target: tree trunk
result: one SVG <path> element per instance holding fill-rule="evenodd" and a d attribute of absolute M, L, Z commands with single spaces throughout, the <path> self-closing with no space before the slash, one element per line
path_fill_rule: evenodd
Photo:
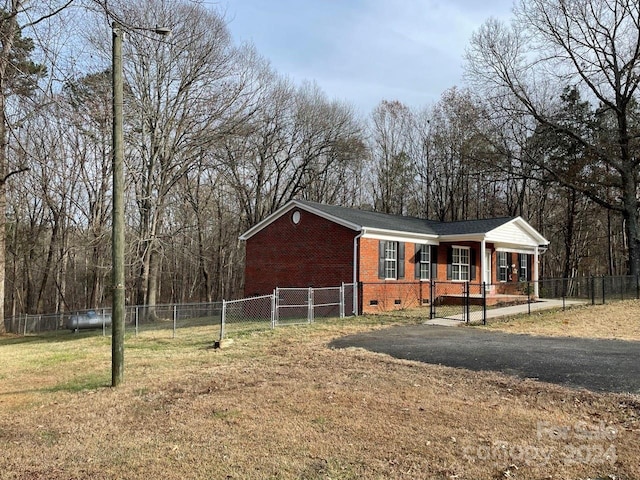
<path fill-rule="evenodd" d="M 8 174 L 7 161 L 8 140 L 7 135 L 6 99 L 5 82 L 7 68 L 10 61 L 10 57 L 16 32 L 18 28 L 17 21 L 15 15 L 9 15 L 1 21 L 6 24 L 4 33 L 2 40 L 2 49 L 0 52 L 0 333 L 6 333 L 4 318 L 5 314 L 5 279 L 6 257 L 6 182 Z M 14 0 L 12 7 L 12 13 L 16 11 L 20 3 Z"/>
<path fill-rule="evenodd" d="M 564 237 L 565 254 L 563 272 L 563 278 L 569 278 L 573 277 L 574 268 L 573 270 L 572 260 L 574 239 L 576 208 L 576 193 L 575 189 L 568 189 L 567 202 L 566 228 Z"/>
<path fill-rule="evenodd" d="M 623 176 L 623 217 L 625 221 L 625 231 L 628 241 L 628 262 L 627 271 L 629 275 L 635 276 L 640 273 L 640 233 L 639 229 L 640 225 L 638 219 L 638 202 L 636 195 L 635 180 L 630 176 Z"/>
<path fill-rule="evenodd" d="M 148 283 L 146 304 L 147 308 L 147 318 L 152 321 L 156 321 L 158 319 L 156 311 L 159 283 L 159 270 L 160 256 L 152 249 L 149 255 L 149 268 Z"/>
<path fill-rule="evenodd" d="M 0 156 L 0 334 L 6 332 L 4 317 L 5 291 L 6 243 L 5 232 L 6 234 L 6 183 L 5 179 L 6 165 L 6 158 L 5 154 L 6 150 L 6 139 L 4 112 L 4 104 L 0 108 L 2 118 L 0 121 L 0 138 L 3 139 Z"/>

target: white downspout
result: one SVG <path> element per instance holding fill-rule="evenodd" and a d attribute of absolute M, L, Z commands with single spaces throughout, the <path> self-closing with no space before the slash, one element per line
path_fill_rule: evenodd
<path fill-rule="evenodd" d="M 357 317 L 359 313 L 358 308 L 358 242 L 360 238 L 365 234 L 364 230 L 361 230 L 359 234 L 354 237 L 353 252 L 353 303 L 354 313 Z"/>

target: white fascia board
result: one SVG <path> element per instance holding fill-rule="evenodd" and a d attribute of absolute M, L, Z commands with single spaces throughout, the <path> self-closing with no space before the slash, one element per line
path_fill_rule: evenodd
<path fill-rule="evenodd" d="M 292 209 L 294 207 L 293 202 L 288 202 L 288 203 L 252 227 L 241 235 L 238 239 L 245 241 L 282 216 Z"/>
<path fill-rule="evenodd" d="M 400 231 L 387 230 L 381 229 L 363 228 L 363 233 L 362 238 L 390 241 L 410 242 L 413 243 L 438 245 L 439 243 L 437 235 L 422 234 Z"/>
<path fill-rule="evenodd" d="M 275 221 L 295 208 L 314 214 L 355 231 L 361 231 L 363 227 L 357 225 L 327 214 L 326 213 L 309 206 L 301 203 L 296 200 L 292 200 L 272 214 L 268 216 L 263 220 L 249 229 L 240 236 L 239 239 L 245 241 Z"/>
<path fill-rule="evenodd" d="M 465 241 L 480 242 L 485 239 L 485 234 L 461 234 L 459 235 L 443 235 L 439 237 L 439 242 L 445 242 L 449 243 L 454 242 L 461 242 Z"/>
<path fill-rule="evenodd" d="M 537 246 L 527 247 L 520 245 L 511 245 L 513 246 L 503 244 L 499 245 L 495 243 L 495 251 L 498 252 L 521 253 L 524 254 L 534 254 L 536 250 Z M 538 251 L 539 255 L 542 252 Z"/>

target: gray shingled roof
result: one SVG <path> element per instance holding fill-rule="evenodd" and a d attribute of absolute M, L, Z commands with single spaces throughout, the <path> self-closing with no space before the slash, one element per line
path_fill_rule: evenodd
<path fill-rule="evenodd" d="M 387 230 L 432 235 L 469 235 L 486 233 L 514 219 L 514 217 L 508 217 L 450 222 L 441 222 L 413 217 L 394 215 L 323 204 L 302 200 L 298 202 L 331 216 L 359 226 Z"/>

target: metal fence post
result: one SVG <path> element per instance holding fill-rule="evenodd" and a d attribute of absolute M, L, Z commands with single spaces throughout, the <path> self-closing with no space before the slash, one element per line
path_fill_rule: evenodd
<path fill-rule="evenodd" d="M 271 303 L 271 328 L 275 330 L 276 322 L 276 296 L 275 289 L 272 294 Z"/>
<path fill-rule="evenodd" d="M 528 314 L 531 315 L 531 286 L 529 281 L 527 281 L 527 293 L 528 299 L 527 303 L 528 307 Z"/>
<path fill-rule="evenodd" d="M 220 340 L 221 342 L 224 338 L 225 330 L 226 308 L 226 302 L 223 298 L 222 303 L 221 313 L 220 328 Z"/>
<path fill-rule="evenodd" d="M 483 325 L 486 325 L 487 321 L 487 283 L 483 282 L 482 286 L 483 290 L 482 295 L 482 319 Z"/>
<path fill-rule="evenodd" d="M 590 277 L 590 285 L 591 295 L 592 305 L 595 305 L 595 278 L 592 274 Z"/>
<path fill-rule="evenodd" d="M 353 283 L 353 312 L 355 316 L 358 316 L 360 312 L 359 311 L 359 298 L 360 298 L 359 294 L 362 283 L 363 282 L 357 282 Z"/>
<path fill-rule="evenodd" d="M 466 315 L 466 323 L 468 324 L 470 320 L 470 283 L 467 281 L 465 284 L 466 291 L 465 296 L 465 303 L 464 312 Z"/>
<path fill-rule="evenodd" d="M 434 318 L 435 310 L 434 303 L 434 299 L 435 283 L 432 279 L 430 282 L 429 289 L 429 294 L 430 298 L 429 303 L 429 318 L 432 319 Z"/>
<path fill-rule="evenodd" d="M 139 311 L 138 306 L 136 306 L 134 315 L 135 317 L 135 335 L 137 338 L 139 331 Z"/>
<path fill-rule="evenodd" d="M 279 289 L 277 286 L 274 291 L 275 300 L 274 313 L 274 327 L 278 325 L 279 321 Z"/>
<path fill-rule="evenodd" d="M 345 286 L 344 282 L 341 283 L 340 292 L 340 317 L 342 320 L 345 316 Z"/>
<path fill-rule="evenodd" d="M 602 301 L 603 305 L 606 304 L 606 290 L 605 277 L 603 274 L 602 279 Z"/>
<path fill-rule="evenodd" d="M 175 340 L 176 335 L 177 323 L 177 307 L 174 303 L 173 308 L 173 337 Z"/>
<path fill-rule="evenodd" d="M 308 315 L 307 319 L 308 323 L 312 323 L 313 321 L 313 288 L 309 286 L 308 291 Z"/>

